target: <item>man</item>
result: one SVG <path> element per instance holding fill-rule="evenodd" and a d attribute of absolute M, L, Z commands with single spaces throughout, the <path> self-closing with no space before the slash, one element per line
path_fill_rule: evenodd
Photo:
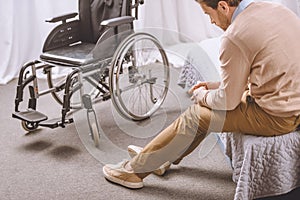
<path fill-rule="evenodd" d="M 211 83 L 203 82 L 195 85 L 190 91 L 195 104 L 191 105 L 184 113 L 141 150 L 132 148 L 129 149 L 137 154 L 129 161 L 125 161 L 117 165 L 104 165 L 103 170 L 105 178 L 113 182 L 129 188 L 143 188 L 143 179 L 162 165 L 166 169 L 171 164 L 178 164 L 182 159 L 196 148 L 209 132 L 215 131 L 231 132 L 265 136 L 273 136 L 286 134 L 296 129 L 299 124 L 300 104 L 300 56 L 300 21 L 297 16 L 284 7 L 277 4 L 262 2 L 254 2 L 250 0 L 197 0 L 203 10 L 210 18 L 212 23 L 225 30 L 220 50 L 221 72 L 221 83 Z"/>

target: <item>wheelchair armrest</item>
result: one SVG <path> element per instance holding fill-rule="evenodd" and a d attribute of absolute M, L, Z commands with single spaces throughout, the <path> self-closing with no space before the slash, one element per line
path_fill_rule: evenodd
<path fill-rule="evenodd" d="M 53 23 L 61 21 L 64 23 L 65 23 L 67 19 L 70 19 L 75 17 L 79 14 L 77 13 L 73 12 L 75 13 L 71 13 L 62 15 L 49 19 L 46 20 L 46 22 Z"/>
<path fill-rule="evenodd" d="M 120 17 L 109 19 L 102 21 L 100 25 L 103 26 L 110 27 L 114 27 L 124 24 L 131 23 L 133 22 L 135 18 L 131 16 L 123 16 L 121 17 Z"/>

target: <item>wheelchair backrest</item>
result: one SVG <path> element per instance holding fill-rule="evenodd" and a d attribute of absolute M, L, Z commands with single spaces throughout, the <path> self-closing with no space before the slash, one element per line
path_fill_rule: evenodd
<path fill-rule="evenodd" d="M 79 42 L 92 43 L 96 44 L 99 38 L 107 30 L 99 24 L 104 20 L 128 15 L 131 16 L 131 12 L 132 0 L 78 0 L 79 4 L 79 19 L 75 19 L 76 13 L 72 13 L 67 16 L 57 17 L 48 22 L 57 22 L 63 20 L 62 23 L 54 28 L 47 37 L 43 47 L 43 52 L 45 52 L 67 46 Z M 120 30 L 124 31 L 133 29 L 133 25 L 131 24 L 124 26 L 117 27 L 115 30 L 111 30 L 105 34 L 106 38 L 113 35 L 118 34 Z M 66 23 L 66 19 L 70 19 L 70 18 L 74 19 Z"/>
<path fill-rule="evenodd" d="M 104 20 L 122 16 L 131 15 L 131 0 L 79 0 L 79 23 L 80 37 L 83 42 L 87 42 L 96 43 L 99 38 L 105 30 L 100 24 Z"/>

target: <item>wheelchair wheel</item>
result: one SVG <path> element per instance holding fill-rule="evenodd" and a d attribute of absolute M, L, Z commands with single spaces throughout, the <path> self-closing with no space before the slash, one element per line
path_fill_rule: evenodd
<path fill-rule="evenodd" d="M 134 33 L 126 38 L 118 47 L 113 57 L 109 76 L 110 92 L 112 101 L 119 114 L 128 119 L 133 120 L 142 120 L 151 116 L 162 104 L 167 94 L 169 83 L 169 63 L 165 52 L 156 38 L 149 34 L 145 33 Z"/>

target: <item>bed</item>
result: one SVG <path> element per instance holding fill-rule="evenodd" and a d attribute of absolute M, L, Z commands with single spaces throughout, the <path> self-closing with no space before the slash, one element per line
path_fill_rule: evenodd
<path fill-rule="evenodd" d="M 295 131 L 282 136 L 270 137 L 262 137 L 232 133 L 217 133 L 223 147 L 225 155 L 229 157 L 233 172 L 232 179 L 236 184 L 235 200 L 246 199 L 252 199 L 283 194 L 288 192 L 300 186 L 300 132 Z M 169 55 L 172 63 L 177 67 L 181 67 L 178 83 L 182 88 L 189 89 L 197 80 L 206 81 L 220 80 L 218 65 L 219 66 L 218 52 L 220 44 L 220 37 L 204 40 L 200 43 L 180 44 L 169 49 Z"/>

